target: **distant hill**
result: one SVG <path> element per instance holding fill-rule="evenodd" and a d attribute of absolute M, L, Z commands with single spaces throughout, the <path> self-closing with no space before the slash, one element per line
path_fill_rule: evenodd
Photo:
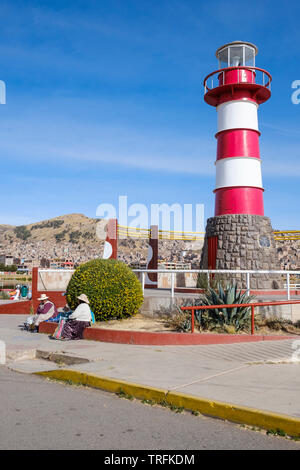
<path fill-rule="evenodd" d="M 96 236 L 96 224 L 102 222 L 105 226 L 106 222 L 98 219 L 89 218 L 82 214 L 78 214 L 69 214 L 27 225 L 20 226 L 0 225 L 0 242 L 5 242 L 24 241 L 28 242 L 53 241 L 57 243 L 64 242 L 82 243 L 84 242 L 95 243 L 100 242 Z"/>
<path fill-rule="evenodd" d="M 7 230 L 14 228 L 14 226 L 10 225 L 0 224 L 0 233 Z"/>

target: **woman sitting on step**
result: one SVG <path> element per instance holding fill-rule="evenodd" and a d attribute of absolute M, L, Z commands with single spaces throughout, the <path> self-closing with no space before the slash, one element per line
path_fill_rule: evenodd
<path fill-rule="evenodd" d="M 36 314 L 28 318 L 26 324 L 23 325 L 31 331 L 38 331 L 38 327 L 40 323 L 49 319 L 54 316 L 58 313 L 57 309 L 55 305 L 49 298 L 46 294 L 41 294 L 41 297 L 37 299 L 41 302 L 40 303 L 37 309 Z"/>
<path fill-rule="evenodd" d="M 68 321 L 64 324 L 61 335 L 61 340 L 75 340 L 83 338 L 83 334 L 84 328 L 89 327 L 91 323 L 92 318 L 91 311 L 89 305 L 89 300 L 85 294 L 82 294 L 76 298 L 79 300 L 79 304 L 72 314 L 69 317 Z"/>

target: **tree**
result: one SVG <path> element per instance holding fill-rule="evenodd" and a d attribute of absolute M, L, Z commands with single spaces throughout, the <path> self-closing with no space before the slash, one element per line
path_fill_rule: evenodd
<path fill-rule="evenodd" d="M 14 265 L 8 266 L 6 266 L 6 271 L 11 272 L 16 272 L 17 270 L 17 266 L 13 264 Z"/>
<path fill-rule="evenodd" d="M 25 227 L 27 226 L 19 226 L 14 229 L 14 232 L 17 238 L 24 240 L 24 241 L 31 236 L 31 235 L 30 231 Z"/>

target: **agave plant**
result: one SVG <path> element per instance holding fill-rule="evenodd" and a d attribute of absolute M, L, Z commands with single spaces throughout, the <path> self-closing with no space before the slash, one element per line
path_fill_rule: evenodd
<path fill-rule="evenodd" d="M 254 296 L 249 296 L 246 292 L 242 293 L 242 291 L 237 289 L 237 284 L 228 285 L 224 290 L 220 283 L 215 291 L 213 288 L 209 287 L 207 291 L 202 298 L 202 305 L 237 305 L 237 307 L 214 309 L 208 309 L 204 316 L 201 311 L 197 311 L 196 315 L 200 325 L 214 327 L 222 326 L 222 327 L 231 325 L 235 327 L 236 331 L 242 330 L 248 328 L 250 324 L 250 307 L 238 307 L 239 304 L 249 304 L 254 298 Z"/>

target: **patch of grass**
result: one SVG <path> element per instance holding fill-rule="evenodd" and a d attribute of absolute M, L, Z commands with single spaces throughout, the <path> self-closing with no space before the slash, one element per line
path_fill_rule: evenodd
<path fill-rule="evenodd" d="M 183 407 L 178 407 L 174 405 L 170 405 L 170 407 L 171 411 L 175 411 L 177 413 L 182 413 L 184 409 Z"/>
<path fill-rule="evenodd" d="M 258 329 L 266 329 L 272 331 L 282 332 L 294 334 L 299 334 L 300 325 L 300 321 L 294 322 L 285 318 L 276 317 L 275 315 L 269 317 L 265 317 L 260 315 L 256 315 L 255 322 Z"/>
<path fill-rule="evenodd" d="M 69 385 L 78 385 L 70 379 L 67 379 L 65 382 Z"/>
<path fill-rule="evenodd" d="M 273 429 L 267 431 L 267 435 L 273 435 L 277 436 L 286 437 L 287 435 L 284 431 L 278 428 L 274 430 L 271 430 Z"/>
<path fill-rule="evenodd" d="M 157 405 L 161 406 L 165 408 L 169 408 L 172 411 L 177 413 L 181 413 L 184 411 L 184 407 L 179 407 L 175 405 L 171 404 L 165 399 L 164 399 L 160 401 L 156 401 L 147 399 L 144 399 L 140 401 L 144 404 L 146 404 L 152 406 Z M 128 394 L 121 388 L 118 393 L 116 393 L 118 397 L 128 399 L 132 401 L 134 398 L 133 396 Z"/>
<path fill-rule="evenodd" d="M 144 399 L 143 401 L 142 399 L 142 403 L 145 404 L 147 404 L 152 406 L 155 405 L 155 401 L 151 400 Z"/>
<path fill-rule="evenodd" d="M 167 400 L 164 399 L 157 403 L 159 405 L 163 407 L 168 408 L 172 411 L 173 411 L 177 413 L 181 413 L 184 409 L 183 407 L 178 407 L 175 405 L 168 403 Z"/>
<path fill-rule="evenodd" d="M 120 389 L 118 393 L 117 391 L 117 395 L 121 398 L 124 398 L 130 400 L 131 402 L 134 398 L 133 396 L 128 394 L 121 388 Z"/>
<path fill-rule="evenodd" d="M 46 380 L 50 382 L 54 382 L 66 385 L 79 387 L 83 387 L 87 388 L 88 386 L 87 384 L 74 382 L 73 380 L 69 379 L 62 379 L 50 377 L 46 377 L 48 378 Z"/>
<path fill-rule="evenodd" d="M 156 403 L 159 405 L 163 407 L 167 407 L 169 406 L 168 402 L 164 399 L 165 400 L 162 400 Z"/>
<path fill-rule="evenodd" d="M 190 313 L 186 313 L 182 312 L 177 314 L 171 318 L 166 321 L 166 325 L 172 329 L 179 332 L 190 332 L 191 330 L 191 317 Z"/>
<path fill-rule="evenodd" d="M 226 333 L 229 334 L 236 334 L 237 332 L 237 331 L 234 325 L 224 325 L 224 327 L 223 327 Z"/>

